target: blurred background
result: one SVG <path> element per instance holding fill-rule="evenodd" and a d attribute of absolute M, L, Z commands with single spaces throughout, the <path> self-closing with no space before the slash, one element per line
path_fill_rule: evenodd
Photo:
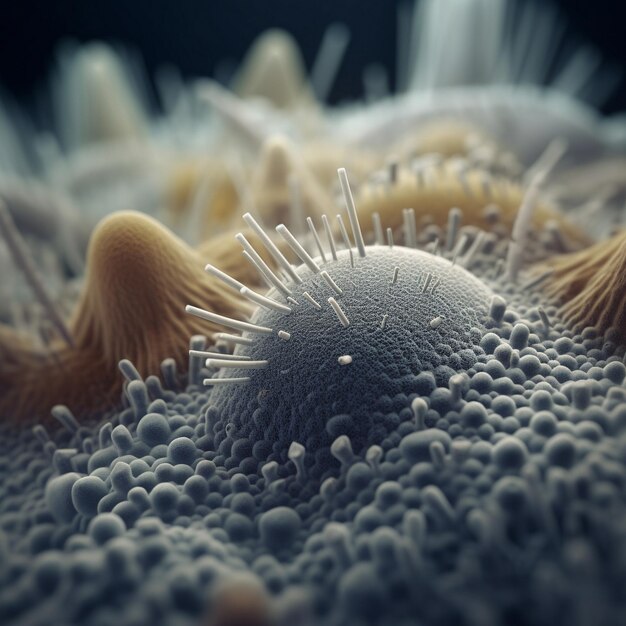
<path fill-rule="evenodd" d="M 406 0 L 109 0 L 20 0 L 4 10 L 0 22 L 0 88 L 25 105 L 32 103 L 46 86 L 59 42 L 69 39 L 80 42 L 99 39 L 120 44 L 140 52 L 149 74 L 166 64 L 176 65 L 185 77 L 213 75 L 224 78 L 244 55 L 253 39 L 267 28 L 278 27 L 290 31 L 300 44 L 307 67 L 311 66 L 325 29 L 331 22 L 338 21 L 347 25 L 351 33 L 351 40 L 329 99 L 334 103 L 362 95 L 362 69 L 368 64 L 378 62 L 388 68 L 392 88 L 395 78 L 397 10 Z M 590 2 L 567 0 L 520 0 L 525 4 L 539 1 L 542 5 L 555 4 L 567 19 L 567 30 L 574 38 L 593 44 L 603 55 L 606 61 L 620 68 L 626 67 L 626 38 L 623 34 L 623 4 L 621 0 L 594 0 Z M 626 80 L 601 108 L 606 114 L 626 110 Z"/>

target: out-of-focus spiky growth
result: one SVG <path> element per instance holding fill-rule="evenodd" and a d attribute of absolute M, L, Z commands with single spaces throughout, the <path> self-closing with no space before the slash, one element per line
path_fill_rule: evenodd
<path fill-rule="evenodd" d="M 298 231 L 305 228 L 305 215 L 320 216 L 331 204 L 331 200 L 324 188 L 317 181 L 292 143 L 285 137 L 278 135 L 270 137 L 264 144 L 252 183 L 252 192 L 260 217 L 265 221 L 284 223 Z"/>
<path fill-rule="evenodd" d="M 106 141 L 117 141 L 140 140 L 147 136 L 147 121 L 132 87 L 132 83 L 120 57 L 106 45 L 96 42 L 86 46 L 73 56 L 67 55 L 60 67 L 60 83 L 55 102 L 56 112 L 65 142 L 72 147 Z"/>
<path fill-rule="evenodd" d="M 567 324 L 581 330 L 590 326 L 603 333 L 613 328 L 619 341 L 626 342 L 626 229 L 609 239 L 598 243 L 582 251 L 550 258 L 541 268 L 541 272 L 552 271 L 541 288 L 544 294 L 561 302 L 560 314 Z"/>
<path fill-rule="evenodd" d="M 356 150 L 320 141 L 300 146 L 283 135 L 275 134 L 267 138 L 261 146 L 253 167 L 231 164 L 215 159 L 201 158 L 189 159 L 174 165 L 168 182 L 166 204 L 174 227 L 182 227 L 194 212 L 198 213 L 197 225 L 201 238 L 206 239 L 214 235 L 217 231 L 235 227 L 242 212 L 253 210 L 265 223 L 284 223 L 298 232 L 304 228 L 304 215 L 318 216 L 329 210 L 332 200 L 327 190 L 335 183 L 337 168 L 348 162 L 356 177 L 363 177 L 382 164 L 378 156 L 363 150 Z"/>
<path fill-rule="evenodd" d="M 184 224 L 194 209 L 201 211 L 201 220 L 197 225 L 203 238 L 215 233 L 216 229 L 225 229 L 232 223 L 236 208 L 240 203 L 239 194 L 231 173 L 223 162 L 214 159 L 196 158 L 182 161 L 174 166 L 168 184 L 166 202 L 173 226 L 178 227 Z"/>
<path fill-rule="evenodd" d="M 234 81 L 233 91 L 244 98 L 263 98 L 278 108 L 289 109 L 314 105 L 314 100 L 300 51 L 293 37 L 287 32 L 277 29 L 271 29 L 259 36 L 250 49 Z"/>
<path fill-rule="evenodd" d="M 16 343 L 8 329 L 3 335 L 4 355 L 0 373 L 0 410 L 2 414 L 28 420 L 45 416 L 54 404 L 63 403 L 84 415 L 102 412 L 117 402 L 122 386 L 122 377 L 116 372 L 118 360 L 130 358 L 142 375 L 158 374 L 161 361 L 172 356 L 181 367 L 186 363 L 188 338 L 192 335 L 216 331 L 212 324 L 184 315 L 184 306 L 190 293 L 227 315 L 241 309 L 241 303 L 225 289 L 221 283 L 203 271 L 203 258 L 152 218 L 133 212 L 119 212 L 105 218 L 95 230 L 90 243 L 85 286 L 69 327 L 74 347 L 53 343 L 48 354 L 38 351 L 23 339 Z"/>
<path fill-rule="evenodd" d="M 440 227 L 445 225 L 450 207 L 457 207 L 462 210 L 464 223 L 486 230 L 492 229 L 497 222 L 506 233 L 510 233 L 525 192 L 523 187 L 507 177 L 493 176 L 488 170 L 471 166 L 467 161 L 459 158 L 443 159 L 438 155 L 427 155 L 413 162 L 413 167 L 392 165 L 388 174 L 382 180 L 375 180 L 361 186 L 355 195 L 355 201 L 364 224 L 369 224 L 373 214 L 378 212 L 383 222 L 394 229 L 402 225 L 402 208 L 414 208 L 417 221 L 426 220 Z M 556 224 L 561 233 L 574 249 L 592 243 L 587 235 L 574 225 L 560 212 L 546 201 L 540 200 L 534 208 L 531 226 L 538 231 L 551 223 Z"/>
<path fill-rule="evenodd" d="M 510 154 L 503 151 L 497 144 L 494 139 L 477 127 L 464 120 L 446 116 L 447 117 L 436 118 L 418 128 L 407 137 L 392 148 L 391 152 L 401 157 L 409 157 L 422 154 L 439 154 L 446 157 L 463 156 L 478 150 L 493 156 L 507 154 L 512 166 L 517 169 L 519 165 Z"/>

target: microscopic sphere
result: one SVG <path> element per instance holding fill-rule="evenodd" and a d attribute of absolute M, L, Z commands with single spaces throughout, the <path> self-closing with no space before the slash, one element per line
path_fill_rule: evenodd
<path fill-rule="evenodd" d="M 274 329 L 272 335 L 245 334 L 253 343 L 236 349 L 234 354 L 269 363 L 264 369 L 225 368 L 218 375 L 223 378 L 249 377 L 249 383 L 215 386 L 209 400 L 220 416 L 217 427 L 224 429 L 223 438 L 247 441 L 260 461 L 270 452 L 283 456 L 292 441 L 302 443 L 309 452 L 322 449 L 340 434 L 349 436 L 355 452 L 382 439 L 391 427 L 391 420 L 377 419 L 377 414 L 391 414 L 387 401 L 401 394 L 429 395 L 433 376 L 426 380 L 419 373 L 432 372 L 438 386 L 446 386 L 451 375 L 471 368 L 484 351 L 479 347 L 480 334 L 477 330 L 485 316 L 492 293 L 478 278 L 444 258 L 419 250 L 401 247 L 369 246 L 364 258 L 345 250 L 338 253 L 338 261 L 318 262 L 334 281 L 336 288 L 303 264 L 297 271 L 303 283 L 288 285 L 296 302 L 289 313 L 259 308 L 250 321 L 258 325 Z M 347 327 L 327 301 L 333 296 L 347 319 Z M 285 304 L 285 298 L 274 289 L 266 295 Z M 291 336 L 286 340 L 276 335 L 281 329 Z M 318 306 L 310 302 L 304 295 L 309 294 Z"/>

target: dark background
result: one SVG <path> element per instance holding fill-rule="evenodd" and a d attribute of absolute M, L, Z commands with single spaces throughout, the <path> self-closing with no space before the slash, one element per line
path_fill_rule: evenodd
<path fill-rule="evenodd" d="M 32 100 L 47 80 L 59 41 L 70 38 L 80 41 L 99 39 L 120 43 L 140 51 L 149 72 L 166 63 L 176 64 L 185 76 L 212 75 L 221 59 L 240 60 L 253 39 L 266 28 L 279 27 L 290 31 L 300 43 L 306 63 L 310 67 L 325 28 L 330 22 L 341 21 L 351 29 L 352 38 L 331 96 L 331 102 L 356 97 L 362 93 L 362 68 L 369 63 L 381 62 L 388 68 L 393 82 L 395 64 L 396 0 L 48 0 L 2 0 L 6 5 L 0 16 L 0 86 L 22 103 Z M 621 0 L 553 0 L 568 19 L 571 35 L 592 43 L 617 67 L 626 67 L 626 40 Z M 626 79 L 602 109 L 607 113 L 626 111 Z M 551 0 L 538 0 L 546 4 Z"/>

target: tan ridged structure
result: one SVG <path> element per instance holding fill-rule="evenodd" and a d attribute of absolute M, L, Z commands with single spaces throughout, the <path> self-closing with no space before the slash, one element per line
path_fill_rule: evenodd
<path fill-rule="evenodd" d="M 389 184 L 383 182 L 362 184 L 355 194 L 355 203 L 366 228 L 370 224 L 373 213 L 379 212 L 384 229 L 390 227 L 394 229 L 402 226 L 403 208 L 413 208 L 417 221 L 427 219 L 441 227 L 445 226 L 450 208 L 457 207 L 463 211 L 463 224 L 476 226 L 488 231 L 491 227 L 485 208 L 490 205 L 496 205 L 500 210 L 499 222 L 510 232 L 524 195 L 524 188 L 508 178 L 491 176 L 481 169 L 468 167 L 460 173 L 462 162 L 458 159 L 449 159 L 423 169 L 420 175 L 403 166 L 398 168 L 396 182 Z M 566 219 L 562 213 L 547 203 L 540 201 L 533 211 L 532 225 L 534 229 L 541 230 L 550 222 L 556 223 L 562 235 L 570 241 L 573 249 L 588 245 L 593 242 L 586 234 Z"/>
<path fill-rule="evenodd" d="M 582 251 L 555 257 L 544 263 L 538 268 L 541 273 L 552 269 L 552 273 L 539 289 L 546 295 L 558 301 L 562 304 L 559 312 L 564 322 L 577 330 L 581 330 L 587 327 L 595 327 L 601 334 L 613 328 L 619 341 L 626 343 L 626 229 L 608 239 L 600 242 Z"/>
<path fill-rule="evenodd" d="M 278 29 L 272 29 L 264 32 L 254 41 L 244 60 L 241 64 L 233 81 L 232 90 L 240 97 L 246 99 L 263 99 L 280 109 L 292 109 L 315 106 L 316 102 L 307 78 L 303 60 L 296 41 L 289 33 Z"/>
<path fill-rule="evenodd" d="M 0 327 L 0 414 L 4 420 L 11 417 L 26 423 L 47 418 L 52 405 L 63 403 L 82 418 L 101 414 L 119 402 L 123 379 L 116 366 L 121 358 L 130 359 L 143 377 L 159 373 L 162 360 L 172 356 L 182 371 L 187 367 L 189 338 L 196 334 L 210 335 L 223 328 L 184 313 L 185 304 L 191 299 L 222 315 L 237 317 L 245 306 L 235 292 L 204 271 L 206 261 L 224 262 L 233 254 L 238 259 L 225 265 L 239 268 L 239 276 L 247 279 L 248 265 L 241 262 L 240 251 L 235 241 L 230 247 L 223 245 L 212 250 L 195 251 L 154 219 L 136 212 L 119 212 L 106 217 L 94 231 L 89 246 L 86 277 L 82 293 L 68 326 L 74 347 L 55 340 L 46 352 L 36 348 L 34 343 L 8 327 Z"/>
<path fill-rule="evenodd" d="M 483 150 L 488 149 L 494 156 L 502 151 L 494 140 L 477 127 L 462 120 L 448 117 L 434 119 L 424 122 L 413 132 L 390 148 L 390 153 L 396 155 L 402 159 L 417 155 L 435 153 L 447 157 L 467 155 L 475 146 L 481 146 Z"/>

